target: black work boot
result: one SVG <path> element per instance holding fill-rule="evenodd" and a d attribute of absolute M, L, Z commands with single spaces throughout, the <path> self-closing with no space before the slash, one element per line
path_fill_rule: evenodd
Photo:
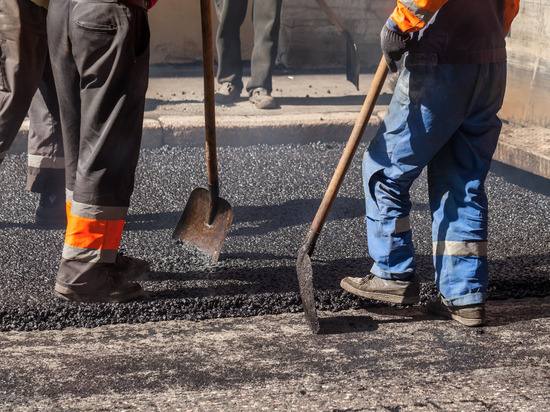
<path fill-rule="evenodd" d="M 393 280 L 383 279 L 373 274 L 369 274 L 363 278 L 357 278 L 347 277 L 343 279 L 340 284 L 343 289 L 353 294 L 375 300 L 398 304 L 409 305 L 418 303 L 420 299 L 419 297 L 420 289 L 418 282 L 414 280 L 409 281 Z"/>
<path fill-rule="evenodd" d="M 437 298 L 428 302 L 427 307 L 428 312 L 450 319 L 452 319 L 466 326 L 472 327 L 484 325 L 486 321 L 485 308 L 485 304 L 483 303 L 460 306 L 448 306 L 443 302 L 441 298 Z"/>
<path fill-rule="evenodd" d="M 122 252 L 118 252 L 117 255 L 114 267 L 109 271 L 114 275 L 123 277 L 126 280 L 137 280 L 143 277 L 150 269 L 150 263 L 142 259 L 125 256 Z"/>
<path fill-rule="evenodd" d="M 242 90 L 242 86 L 233 85 L 231 82 L 226 82 L 221 85 L 215 93 L 215 103 L 220 104 L 229 104 L 235 102 L 240 96 Z"/>
<path fill-rule="evenodd" d="M 109 273 L 106 278 L 106 282 L 94 290 L 85 290 L 81 288 L 73 288 L 69 286 L 56 283 L 54 291 L 58 297 L 65 300 L 79 302 L 127 302 L 138 298 L 144 295 L 144 289 L 137 283 L 129 282 L 125 280 L 120 276 Z"/>
<path fill-rule="evenodd" d="M 49 226 L 62 228 L 66 227 L 67 221 L 66 210 L 65 195 L 42 193 L 35 211 L 35 224 L 43 226 Z"/>
<path fill-rule="evenodd" d="M 275 100 L 267 90 L 263 88 L 255 88 L 250 93 L 249 101 L 254 104 L 257 108 L 262 109 L 273 109 L 278 107 Z"/>

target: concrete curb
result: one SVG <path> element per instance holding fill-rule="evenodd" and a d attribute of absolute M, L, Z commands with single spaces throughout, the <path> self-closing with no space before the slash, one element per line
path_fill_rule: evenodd
<path fill-rule="evenodd" d="M 307 114 L 263 116 L 220 116 L 216 119 L 217 127 L 217 141 L 219 146 L 243 146 L 260 143 L 269 144 L 296 144 L 320 141 L 347 141 L 358 113 L 340 112 L 338 113 Z M 550 130 L 545 128 L 516 126 L 505 124 L 494 156 L 495 160 L 550 180 Z M 202 116 L 161 116 L 157 119 L 149 118 L 144 119 L 142 148 L 158 148 L 164 145 L 175 146 L 204 146 L 204 120 Z M 369 122 L 363 140 L 368 142 L 373 136 L 385 115 L 384 107 L 380 106 L 376 109 Z M 25 120 L 9 153 L 25 153 L 26 149 L 29 121 Z"/>

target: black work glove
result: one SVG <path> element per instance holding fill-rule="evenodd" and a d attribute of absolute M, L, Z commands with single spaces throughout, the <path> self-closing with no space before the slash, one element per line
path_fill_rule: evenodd
<path fill-rule="evenodd" d="M 390 72 L 397 72 L 397 66 L 396 62 L 400 60 L 402 56 L 408 49 L 409 45 L 410 35 L 406 33 L 398 33 L 388 28 L 385 24 L 381 32 L 381 48 Z"/>

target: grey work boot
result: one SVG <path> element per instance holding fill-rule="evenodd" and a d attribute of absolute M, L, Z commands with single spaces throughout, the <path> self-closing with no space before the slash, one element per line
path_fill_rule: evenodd
<path fill-rule="evenodd" d="M 35 211 L 35 224 L 43 226 L 50 226 L 58 228 L 62 228 L 66 227 L 67 222 L 65 196 L 63 195 L 42 193 Z"/>
<path fill-rule="evenodd" d="M 108 273 L 106 282 L 102 286 L 95 290 L 79 290 L 57 283 L 54 288 L 57 297 L 66 300 L 80 302 L 127 302 L 138 298 L 144 295 L 144 291 L 138 283 L 128 282 L 121 277 Z"/>
<path fill-rule="evenodd" d="M 225 82 L 219 87 L 215 94 L 215 103 L 220 104 L 229 104 L 235 102 L 240 96 L 242 90 L 242 86 L 236 86 L 229 82 Z"/>
<path fill-rule="evenodd" d="M 452 319 L 468 327 L 482 326 L 486 322 L 485 311 L 485 305 L 484 303 L 460 306 L 448 306 L 439 298 L 429 301 L 427 307 L 428 312 L 450 319 Z"/>
<path fill-rule="evenodd" d="M 121 276 L 126 280 L 137 280 L 140 278 L 150 270 L 150 263 L 142 259 L 125 256 L 122 252 L 118 252 L 117 255 L 114 267 L 110 272 L 114 275 Z"/>
<path fill-rule="evenodd" d="M 409 305 L 418 303 L 420 299 L 419 297 L 420 289 L 418 282 L 414 280 L 410 281 L 390 280 L 381 278 L 373 274 L 369 274 L 363 278 L 357 278 L 347 277 L 341 280 L 340 286 L 347 291 L 353 294 L 375 300 L 398 304 Z"/>
<path fill-rule="evenodd" d="M 273 109 L 278 107 L 275 100 L 267 90 L 263 88 L 255 88 L 250 93 L 249 101 L 254 104 L 257 108 L 262 109 Z"/>

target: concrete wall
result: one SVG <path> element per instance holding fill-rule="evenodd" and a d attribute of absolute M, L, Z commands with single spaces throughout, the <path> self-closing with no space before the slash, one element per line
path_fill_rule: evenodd
<path fill-rule="evenodd" d="M 516 124 L 550 127 L 550 28 L 550 0 L 521 0 L 520 13 L 514 22 L 508 40 L 509 72 L 506 100 L 500 115 L 505 119 Z M 345 67 L 345 39 L 332 24 L 315 0 L 284 0 L 278 61 L 289 68 L 326 68 Z M 200 18 L 199 2 L 195 0 L 161 0 L 150 12 L 152 63 L 175 62 L 189 62 L 201 59 Z M 376 67 L 380 58 L 379 31 L 395 5 L 395 0 L 326 0 L 326 2 L 349 31 L 357 47 L 362 70 Z M 250 15 L 241 29 L 243 59 L 249 59 L 253 44 L 253 31 Z M 249 16 L 252 2 L 249 0 Z M 214 29 L 218 26 L 215 20 Z"/>
<path fill-rule="evenodd" d="M 336 29 L 318 5 L 316 0 L 284 0 L 283 5 L 278 61 L 290 68 L 329 68 L 345 66 L 345 39 Z M 190 62 L 201 59 L 200 9 L 198 0 L 160 0 L 149 13 L 151 29 L 151 63 Z M 395 0 L 382 0 L 366 2 L 362 0 L 326 0 L 327 4 L 332 8 L 343 24 L 350 32 L 358 48 L 361 67 L 375 67 L 379 60 L 379 33 L 383 23 L 391 11 Z M 241 29 L 242 53 L 243 59 L 250 59 L 253 43 L 253 30 L 250 14 L 253 1 L 249 0 L 248 16 Z M 217 19 L 214 19 L 214 29 L 217 29 Z"/>
<path fill-rule="evenodd" d="M 514 123 L 525 125 L 535 125 L 550 128 L 550 0 L 520 0 L 520 13 L 513 22 L 509 38 L 507 39 L 508 61 L 508 73 L 507 92 L 504 105 L 500 116 Z"/>
<path fill-rule="evenodd" d="M 200 4 L 198 0 L 160 0 L 149 12 L 149 18 L 151 29 L 151 63 L 176 63 L 197 61 L 202 59 Z M 250 1 L 247 19 L 241 28 L 242 55 L 244 59 L 250 59 L 253 44 L 253 30 L 250 15 L 252 3 Z M 214 35 L 218 25 L 214 5 L 211 10 L 214 17 Z"/>

